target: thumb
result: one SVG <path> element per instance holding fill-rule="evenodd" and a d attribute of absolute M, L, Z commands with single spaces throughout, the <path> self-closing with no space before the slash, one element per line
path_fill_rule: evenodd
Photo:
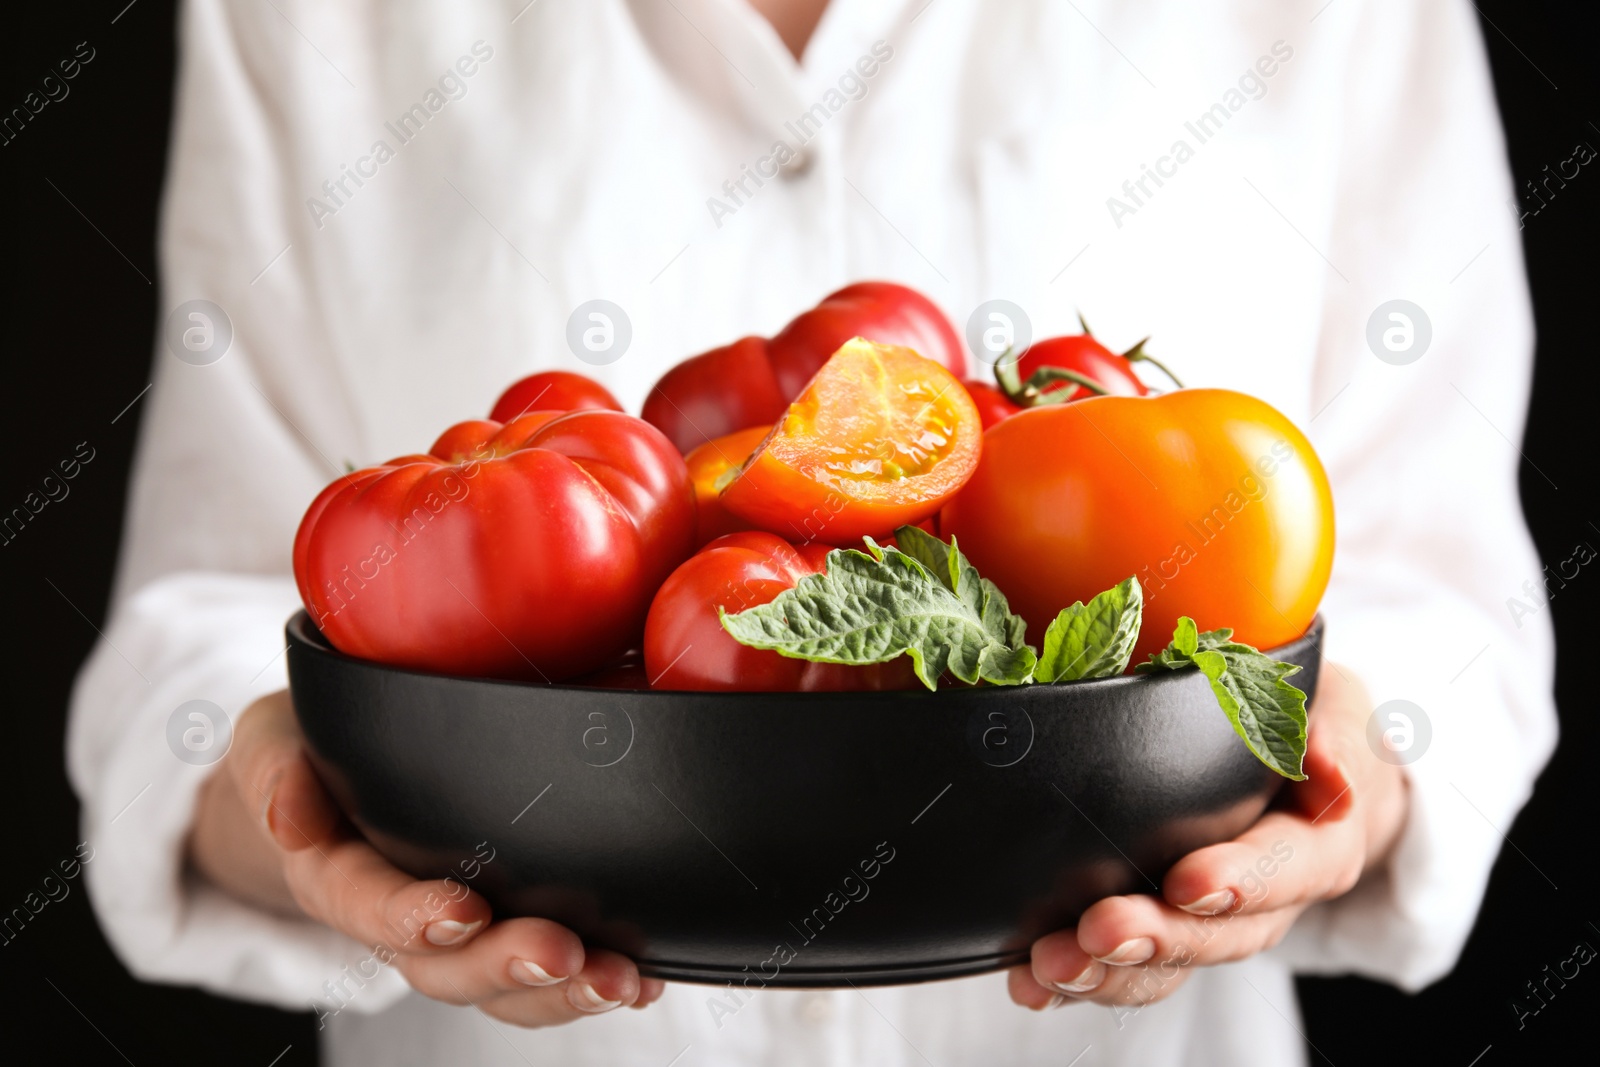
<path fill-rule="evenodd" d="M 286 690 L 259 699 L 246 710 L 236 725 L 230 772 L 246 810 L 258 813 L 259 820 L 278 847 L 291 853 L 334 840 L 342 816 L 317 777 L 307 757 L 302 734 L 295 719 L 292 702 Z"/>

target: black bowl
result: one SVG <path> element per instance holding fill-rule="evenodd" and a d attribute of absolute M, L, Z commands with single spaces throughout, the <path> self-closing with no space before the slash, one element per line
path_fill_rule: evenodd
<path fill-rule="evenodd" d="M 938 692 L 745 694 L 615 690 L 460 678 L 397 669 L 337 653 L 301 612 L 288 622 L 288 664 L 295 706 L 318 771 L 356 824 L 388 859 L 419 878 L 455 876 L 486 896 L 499 916 L 546 916 L 638 961 L 641 973 L 668 979 L 781 987 L 910 982 L 978 973 L 1018 964 L 1038 935 L 1071 925 L 1086 906 L 1109 894 L 1156 891 L 1169 865 L 1195 848 L 1231 838 L 1257 820 L 1282 782 L 1243 746 L 1197 670 L 1025 688 L 956 688 Z M 1314 693 L 1320 659 L 1320 623 L 1274 656 L 1303 666 L 1294 683 Z"/>

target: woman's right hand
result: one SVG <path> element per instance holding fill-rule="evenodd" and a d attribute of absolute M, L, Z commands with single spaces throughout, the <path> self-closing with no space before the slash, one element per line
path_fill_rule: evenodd
<path fill-rule="evenodd" d="M 310 766 L 288 692 L 279 691 L 254 703 L 235 723 L 233 747 L 201 791 L 190 842 L 190 860 L 203 875 L 241 899 L 269 910 L 309 917 L 374 948 L 375 954 L 390 961 L 417 992 L 450 1004 L 471 1005 L 497 1019 L 527 1027 L 554 1025 L 624 1006 L 642 1007 L 660 997 L 664 983 L 640 977 L 634 962 L 614 952 L 586 948 L 573 932 L 546 919 L 516 918 L 493 921 L 489 903 L 459 880 L 417 881 L 390 864 L 345 821 Z"/>

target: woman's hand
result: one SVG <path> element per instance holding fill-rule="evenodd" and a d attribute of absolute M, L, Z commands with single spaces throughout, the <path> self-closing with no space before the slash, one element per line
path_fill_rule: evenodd
<path fill-rule="evenodd" d="M 632 961 L 608 950 L 587 950 L 572 931 L 544 919 L 518 918 L 493 922 L 489 904 L 459 880 L 417 881 L 392 866 L 350 828 L 321 785 L 307 759 L 288 693 L 278 692 L 256 702 L 236 722 L 233 748 L 202 791 L 190 842 L 191 859 L 200 872 L 241 899 L 266 909 L 307 916 L 374 948 L 374 955 L 394 965 L 416 991 L 449 1004 L 471 1004 L 497 1019 L 526 1027 L 558 1024 L 625 1005 L 643 1007 L 664 991 L 660 980 L 642 979 Z"/>
<path fill-rule="evenodd" d="M 1365 728 L 1372 707 L 1364 690 L 1331 662 L 1322 671 L 1304 764 L 1308 780 L 1286 786 L 1288 805 L 1272 810 L 1236 840 L 1198 850 L 1182 858 L 1166 876 L 1161 897 L 1130 895 L 1099 900 L 1083 914 L 1077 927 L 1045 936 L 1033 944 L 1031 964 L 1010 972 L 1009 993 L 1017 1004 L 1037 1010 L 1079 1000 L 1140 1008 L 1179 989 L 1194 968 L 1241 959 L 1276 945 L 1307 906 L 1346 894 L 1366 872 L 1384 861 L 1403 824 L 1407 806 L 1406 783 L 1400 768 L 1378 759 L 1366 745 Z"/>

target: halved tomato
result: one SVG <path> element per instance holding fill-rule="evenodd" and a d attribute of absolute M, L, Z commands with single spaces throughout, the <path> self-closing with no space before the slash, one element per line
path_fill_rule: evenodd
<path fill-rule="evenodd" d="M 720 499 L 720 492 L 771 431 L 770 426 L 760 425 L 722 436 L 707 442 L 690 452 L 685 458 L 695 493 L 697 518 L 697 548 L 724 534 L 751 529 L 750 525 L 727 511 Z"/>
<path fill-rule="evenodd" d="M 983 433 L 979 413 L 965 388 L 949 370 L 905 347 L 880 345 L 858 337 L 845 343 L 818 372 L 722 493 L 722 505 L 731 513 L 759 528 L 799 541 L 856 546 L 864 535 L 885 536 L 901 525 L 918 523 L 932 515 L 971 477 L 980 457 Z"/>

